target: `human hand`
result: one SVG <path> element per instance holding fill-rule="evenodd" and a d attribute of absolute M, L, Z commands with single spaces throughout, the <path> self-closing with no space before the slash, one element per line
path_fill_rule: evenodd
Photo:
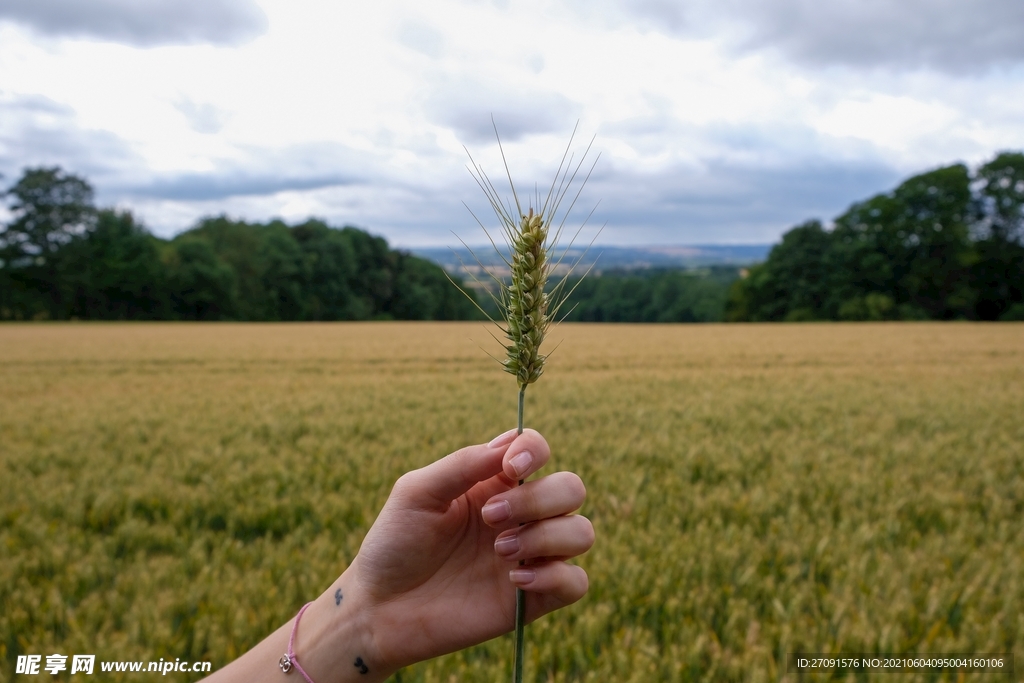
<path fill-rule="evenodd" d="M 587 518 L 570 514 L 581 506 L 587 493 L 578 475 L 562 471 L 516 487 L 516 480 L 526 478 L 543 467 L 550 457 L 549 445 L 539 433 L 527 429 L 521 436 L 510 430 L 488 444 L 468 447 L 401 477 L 366 537 L 356 559 L 340 580 L 341 590 L 360 594 L 360 601 L 371 625 L 379 665 L 392 669 L 467 647 L 509 632 L 514 626 L 516 586 L 527 591 L 527 622 L 579 600 L 588 590 L 586 571 L 564 561 L 588 551 L 594 542 L 594 529 Z"/>
<path fill-rule="evenodd" d="M 515 615 L 515 587 L 527 590 L 527 622 L 578 600 L 587 592 L 588 580 L 585 571 L 564 561 L 588 551 L 595 539 L 592 524 L 584 517 L 570 514 L 581 506 L 587 493 L 578 475 L 562 471 L 516 487 L 516 480 L 531 476 L 549 460 L 550 450 L 542 436 L 531 429 L 518 436 L 513 429 L 486 444 L 467 447 L 400 478 L 348 569 L 298 617 L 283 625 L 246 654 L 207 678 L 208 683 L 265 683 L 293 680 L 278 661 L 290 658 L 317 683 L 380 682 L 404 666 L 476 644 L 513 630 Z"/>

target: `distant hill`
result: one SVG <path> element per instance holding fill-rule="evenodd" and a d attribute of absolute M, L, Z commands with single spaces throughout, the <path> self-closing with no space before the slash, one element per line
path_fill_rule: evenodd
<path fill-rule="evenodd" d="M 747 265 L 764 261 L 773 245 L 769 244 L 749 245 L 704 245 L 620 247 L 594 245 L 584 257 L 581 266 L 584 270 L 596 262 L 594 273 L 610 270 L 637 270 L 655 268 L 698 268 L 717 265 Z M 503 265 L 501 260 L 490 245 L 472 247 L 473 253 L 461 246 L 455 249 L 445 248 L 422 248 L 410 250 L 412 254 L 434 262 L 452 272 L 459 272 L 463 264 L 477 271 L 477 259 L 486 267 Z M 573 247 L 564 255 L 563 264 L 575 263 L 584 253 L 585 248 Z"/>

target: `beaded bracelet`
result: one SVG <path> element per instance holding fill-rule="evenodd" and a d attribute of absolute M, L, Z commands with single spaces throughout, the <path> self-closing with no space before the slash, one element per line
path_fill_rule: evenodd
<path fill-rule="evenodd" d="M 305 610 L 314 603 L 310 602 L 304 605 L 298 612 L 290 636 L 287 652 L 281 657 L 278 663 L 282 671 L 286 674 L 290 672 L 293 667 L 300 673 L 307 683 L 314 683 L 299 663 L 294 651 L 294 642 L 300 620 Z"/>

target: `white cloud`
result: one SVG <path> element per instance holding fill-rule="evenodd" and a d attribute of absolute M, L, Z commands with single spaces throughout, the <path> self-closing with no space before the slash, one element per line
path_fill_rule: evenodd
<path fill-rule="evenodd" d="M 831 218 L 852 202 L 892 185 L 901 175 L 959 160 L 978 163 L 1001 149 L 1023 147 L 1024 71 L 1015 37 L 1017 5 L 987 0 L 988 15 L 973 18 L 952 4 L 947 16 L 913 15 L 919 1 L 809 4 L 799 0 L 702 0 L 691 3 L 557 0 L 342 3 L 312 0 L 217 0 L 205 14 L 191 4 L 158 27 L 164 0 L 152 0 L 149 15 L 127 0 L 94 0 L 85 11 L 57 12 L 67 0 L 0 0 L 0 171 L 10 180 L 25 166 L 46 163 L 84 174 L 96 185 L 100 200 L 131 207 L 163 235 L 185 228 L 200 215 L 225 212 L 252 220 L 312 215 L 369 228 L 402 245 L 445 244 L 451 229 L 473 233 L 473 223 L 460 202 L 478 202 L 462 144 L 492 173 L 501 169 L 489 118 L 495 116 L 517 184 L 547 183 L 577 118 L 584 141 L 596 132 L 602 159 L 587 196 L 602 199 L 597 219 L 610 222 L 602 241 L 668 243 L 771 240 L 793 224 L 810 217 Z M 907 29 L 902 43 L 882 39 L 902 20 Z"/>
<path fill-rule="evenodd" d="M 877 143 L 894 150 L 904 151 L 921 142 L 942 133 L 957 117 L 957 112 L 950 107 L 937 103 L 928 103 L 909 97 L 899 97 L 877 94 L 872 94 L 862 100 L 849 99 L 840 102 L 816 122 L 818 130 L 837 137 L 853 137 Z"/>
<path fill-rule="evenodd" d="M 174 106 L 185 116 L 192 129 L 198 133 L 205 134 L 215 134 L 221 131 L 229 115 L 210 103 L 198 103 L 184 96 Z"/>
<path fill-rule="evenodd" d="M 58 37 L 79 37 L 106 40 L 142 47 L 159 45 L 208 43 L 229 45 L 247 41 L 263 33 L 267 27 L 266 15 L 250 0 L 3 0 L 0 4 L 0 20 L 18 23 L 43 36 Z"/>
<path fill-rule="evenodd" d="M 806 0 L 691 0 L 685 4 L 670 0 L 569 0 L 582 15 L 602 14 L 608 23 L 633 22 L 644 28 L 692 38 L 712 37 L 727 47 L 742 50 L 777 50 L 793 60 L 812 66 L 835 65 L 897 69 L 932 69 L 957 74 L 965 74 L 1024 63 L 1024 5 L 1017 0 L 836 0 L 825 2 Z"/>
<path fill-rule="evenodd" d="M 439 58 L 442 54 L 445 42 L 443 34 L 437 29 L 423 21 L 413 20 L 406 20 L 401 23 L 397 36 L 400 43 L 431 58 Z"/>

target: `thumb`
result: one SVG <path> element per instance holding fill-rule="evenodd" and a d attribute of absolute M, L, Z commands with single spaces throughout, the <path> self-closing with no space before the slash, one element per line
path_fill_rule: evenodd
<path fill-rule="evenodd" d="M 440 504 L 445 507 L 453 500 L 465 493 L 478 483 L 501 473 L 503 457 L 508 447 L 516 437 L 516 430 L 511 430 L 493 439 L 490 443 L 471 446 L 456 451 L 420 469 L 409 472 L 400 478 L 395 488 L 401 488 L 403 495 L 420 505 Z"/>

